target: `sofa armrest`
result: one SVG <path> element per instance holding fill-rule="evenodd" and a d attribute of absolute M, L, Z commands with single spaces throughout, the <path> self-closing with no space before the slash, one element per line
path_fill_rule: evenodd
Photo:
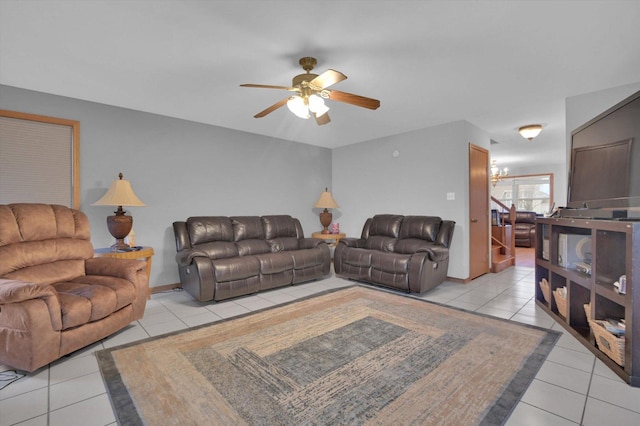
<path fill-rule="evenodd" d="M 428 254 L 430 260 L 437 262 L 448 259 L 449 253 L 449 249 L 445 247 L 433 245 L 426 246 L 422 246 L 416 250 L 416 253 L 425 252 Z"/>
<path fill-rule="evenodd" d="M 350 237 L 348 238 L 343 238 L 339 240 L 338 244 L 343 244 L 347 246 L 348 247 L 359 248 L 363 248 L 365 245 L 365 240 L 360 238 L 356 238 Z"/>
<path fill-rule="evenodd" d="M 311 249 L 317 247 L 321 244 L 325 243 L 323 240 L 315 238 L 300 238 L 299 241 L 299 245 L 300 249 Z"/>
<path fill-rule="evenodd" d="M 209 259 L 211 258 L 204 252 L 199 250 L 187 249 L 189 250 L 182 250 L 176 253 L 175 259 L 179 266 L 185 267 L 190 265 L 193 263 L 193 259 L 197 257 L 203 257 Z"/>
<path fill-rule="evenodd" d="M 126 279 L 135 282 L 135 277 L 139 271 L 146 271 L 146 261 L 132 259 L 110 258 L 103 257 L 105 258 L 93 258 L 85 260 L 85 273 L 88 275 L 95 275 L 108 276 Z"/>
<path fill-rule="evenodd" d="M 0 279 L 0 313 L 2 313 L 2 305 L 14 303 L 19 303 L 35 299 L 42 299 L 45 303 L 49 312 L 52 326 L 55 331 L 60 331 L 62 327 L 61 308 L 56 290 L 51 285 L 43 285 L 15 280 Z"/>

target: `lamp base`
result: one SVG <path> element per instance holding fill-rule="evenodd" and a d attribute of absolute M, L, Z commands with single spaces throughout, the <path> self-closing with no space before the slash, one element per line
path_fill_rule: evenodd
<path fill-rule="evenodd" d="M 328 228 L 332 221 L 332 213 L 331 213 L 325 208 L 323 212 L 320 213 L 320 220 L 322 227 L 323 225 L 323 230 L 320 232 L 323 234 L 331 234 L 331 232 Z"/>
<path fill-rule="evenodd" d="M 109 232 L 117 241 L 110 247 L 114 251 L 122 249 L 130 247 L 124 242 L 124 238 L 130 233 L 133 224 L 133 220 L 131 216 L 126 216 L 124 211 L 122 209 L 120 205 L 115 215 L 107 217 L 107 224 Z"/>
<path fill-rule="evenodd" d="M 115 252 L 121 250 L 130 249 L 130 246 L 124 242 L 124 239 L 116 239 L 116 242 L 112 245 L 110 247 L 111 251 Z"/>

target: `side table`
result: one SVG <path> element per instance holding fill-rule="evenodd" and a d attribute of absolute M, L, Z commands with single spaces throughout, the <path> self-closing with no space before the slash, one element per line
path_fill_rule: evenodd
<path fill-rule="evenodd" d="M 339 240 L 346 237 L 346 233 L 332 234 L 323 234 L 320 232 L 314 232 L 313 234 L 312 232 L 312 237 L 324 240 L 329 246 L 334 247 L 338 244 Z"/>
<path fill-rule="evenodd" d="M 143 259 L 147 262 L 146 266 L 146 270 L 148 277 L 150 277 L 152 257 L 154 255 L 154 251 L 152 247 L 143 247 L 139 250 L 124 252 L 126 251 L 114 251 L 109 247 L 104 248 L 98 248 L 94 250 L 94 257 L 105 257 L 125 259 Z M 149 298 L 150 296 L 151 289 L 149 289 Z"/>

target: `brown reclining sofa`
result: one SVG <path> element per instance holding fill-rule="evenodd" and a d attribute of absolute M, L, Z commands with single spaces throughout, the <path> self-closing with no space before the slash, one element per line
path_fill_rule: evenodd
<path fill-rule="evenodd" d="M 305 238 L 299 220 L 287 215 L 265 216 L 213 216 L 193 217 L 173 223 L 177 251 L 176 258 L 182 287 L 199 301 L 219 301 L 260 291 L 304 282 L 324 277 L 330 273 L 331 257 L 326 243 L 319 239 Z"/>

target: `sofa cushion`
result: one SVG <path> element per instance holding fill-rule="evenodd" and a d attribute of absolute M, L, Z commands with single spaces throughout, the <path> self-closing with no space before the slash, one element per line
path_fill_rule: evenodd
<path fill-rule="evenodd" d="M 268 242 L 271 248 L 271 252 L 276 252 L 296 250 L 300 249 L 300 239 L 293 237 L 280 237 L 282 238 L 277 238 L 269 240 Z"/>
<path fill-rule="evenodd" d="M 435 246 L 435 243 L 431 243 L 422 239 L 416 238 L 405 238 L 398 241 L 395 246 L 394 251 L 395 253 L 406 254 L 413 254 L 417 252 L 422 249 L 423 251 Z"/>
<path fill-rule="evenodd" d="M 371 260 L 373 252 L 367 249 L 353 248 L 343 252 L 342 262 L 346 265 L 350 265 L 358 267 L 371 267 Z"/>
<path fill-rule="evenodd" d="M 432 242 L 436 240 L 439 228 L 442 220 L 440 217 L 424 216 L 406 216 L 402 223 L 399 236 L 401 239 L 408 238 L 418 238 Z"/>
<path fill-rule="evenodd" d="M 265 237 L 261 219 L 257 216 L 235 216 L 230 218 L 233 228 L 233 240 L 237 242 L 239 241 L 251 239 L 264 239 Z"/>
<path fill-rule="evenodd" d="M 370 224 L 368 234 L 369 237 L 374 236 L 383 236 L 395 238 L 398 238 L 399 234 L 400 226 L 404 217 L 400 215 L 394 215 L 384 214 L 374 216 Z"/>
<path fill-rule="evenodd" d="M 407 274 L 409 271 L 409 264 L 411 256 L 403 254 L 372 252 L 372 269 L 394 274 Z"/>
<path fill-rule="evenodd" d="M 293 259 L 294 269 L 299 270 L 305 269 L 321 265 L 324 263 L 324 258 L 322 250 L 318 249 L 313 249 L 309 250 L 301 250 L 291 253 Z"/>
<path fill-rule="evenodd" d="M 85 260 L 61 260 L 50 263 L 26 267 L 1 275 L 2 278 L 29 282 L 33 282 L 39 284 L 52 284 L 57 282 L 70 280 L 79 276 L 84 275 L 85 271 Z"/>
<path fill-rule="evenodd" d="M 247 256 L 245 257 L 238 257 L 226 259 L 222 259 L 212 262 L 215 278 L 217 282 L 223 282 L 241 280 L 258 276 L 260 271 L 260 264 L 256 256 Z"/>
<path fill-rule="evenodd" d="M 262 254 L 271 252 L 271 249 L 269 245 L 266 240 L 260 239 L 244 239 L 246 240 L 239 241 L 235 243 L 239 255 L 242 256 Z"/>
<path fill-rule="evenodd" d="M 99 285 L 93 285 L 76 282 L 61 282 L 52 285 L 57 292 L 60 301 L 62 314 L 62 326 L 63 330 L 71 328 L 104 318 L 117 310 L 117 296 L 116 291 L 108 287 Z"/>
<path fill-rule="evenodd" d="M 50 284 L 71 279 L 84 274 L 84 260 L 92 258 L 94 253 L 90 240 L 90 229 L 88 219 L 82 212 L 57 205 L 33 204 L 12 204 L 0 206 L 0 276 L 7 278 L 43 284 Z"/>
<path fill-rule="evenodd" d="M 296 228 L 296 224 L 293 218 L 288 215 L 270 215 L 262 217 L 265 233 L 265 239 L 271 240 L 280 237 L 298 237 Z"/>
<path fill-rule="evenodd" d="M 531 211 L 516 211 L 516 223 L 522 223 L 535 224 L 537 218 L 537 214 L 535 212 Z"/>
<path fill-rule="evenodd" d="M 233 231 L 230 219 L 228 217 L 216 216 L 205 216 L 203 217 L 191 217 L 186 220 L 187 228 L 192 247 L 193 246 L 200 244 L 218 241 L 233 241 Z"/>
<path fill-rule="evenodd" d="M 198 245 L 196 249 L 199 252 L 203 253 L 212 260 L 219 259 L 234 257 L 238 256 L 238 249 L 235 243 L 230 242 L 226 241 L 217 241 Z"/>
<path fill-rule="evenodd" d="M 294 266 L 294 262 L 292 256 L 286 253 L 270 253 L 256 256 L 260 264 L 260 270 L 261 274 L 274 274 L 283 272 L 288 270 L 292 270 Z"/>
<path fill-rule="evenodd" d="M 515 220 L 516 223 L 522 223 L 535 224 L 537 217 L 537 213 L 532 211 L 516 211 Z M 501 212 L 500 216 L 503 223 L 509 224 L 509 212 Z"/>
<path fill-rule="evenodd" d="M 100 286 L 111 289 L 115 293 L 116 299 L 116 304 L 114 310 L 114 312 L 134 302 L 137 294 L 137 290 L 133 283 L 126 279 L 111 276 L 93 275 L 87 275 L 75 278 L 72 282 L 92 286 Z"/>
<path fill-rule="evenodd" d="M 0 205 L 0 216 L 3 226 L 0 230 L 0 247 L 9 244 L 60 238 L 76 238 L 86 240 L 90 240 L 90 229 L 87 217 L 81 212 L 64 206 L 44 204 L 21 204 Z"/>
<path fill-rule="evenodd" d="M 395 238 L 384 236 L 371 236 L 364 242 L 364 248 L 371 250 L 374 250 L 388 252 L 393 252 L 397 239 Z"/>

